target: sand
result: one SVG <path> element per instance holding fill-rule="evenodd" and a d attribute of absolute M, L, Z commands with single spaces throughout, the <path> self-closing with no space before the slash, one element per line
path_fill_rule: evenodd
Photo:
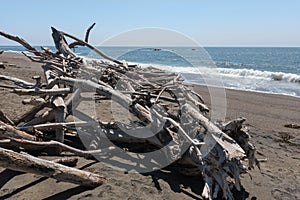
<path fill-rule="evenodd" d="M 300 199 L 300 129 L 284 128 L 284 124 L 294 123 L 300 125 L 300 98 L 281 95 L 267 94 L 226 89 L 226 120 L 231 120 L 240 117 L 248 118 L 246 122 L 252 137 L 252 143 L 256 146 L 259 158 L 267 158 L 267 162 L 261 163 L 261 172 L 257 169 L 250 171 L 252 179 L 247 175 L 242 175 L 243 192 L 235 192 L 236 199 Z M 148 174 L 126 173 L 115 170 L 101 163 L 80 158 L 77 167 L 89 171 L 103 175 L 108 179 L 107 183 L 92 190 L 88 190 L 82 187 L 67 183 L 57 182 L 53 179 L 30 174 L 26 174 L 0 168 L 0 199 L 152 199 L 200 199 L 200 182 L 197 178 L 171 174 L 167 171 L 159 171 Z M 0 70 L 0 74 L 9 75 L 31 81 L 31 76 L 41 74 L 40 64 L 31 62 L 19 54 L 5 52 L 0 55 L 0 63 L 16 64 Z M 15 119 L 31 107 L 21 105 L 22 97 L 9 93 L 9 89 L 0 88 L 0 109 L 11 118 Z M 193 85 L 193 88 L 203 96 L 205 101 L 210 106 L 210 97 L 206 87 Z M 56 157 L 45 157 L 50 160 Z M 7 83 L 0 80 L 0 84 Z"/>

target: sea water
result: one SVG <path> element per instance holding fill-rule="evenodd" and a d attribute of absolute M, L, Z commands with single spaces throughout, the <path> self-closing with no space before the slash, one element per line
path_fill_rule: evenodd
<path fill-rule="evenodd" d="M 133 63 L 139 63 L 142 67 L 150 65 L 165 70 L 181 73 L 186 82 L 203 85 L 209 85 L 235 89 L 288 95 L 300 97 L 300 48 L 274 47 L 207 47 L 149 47 L 97 47 L 110 56 L 118 59 Z M 79 55 L 95 58 L 101 58 L 85 47 L 80 47 L 73 50 Z M 23 52 L 25 48 L 18 46 L 0 46 L 0 50 Z M 47 47 L 54 51 L 56 49 L 53 46 Z"/>

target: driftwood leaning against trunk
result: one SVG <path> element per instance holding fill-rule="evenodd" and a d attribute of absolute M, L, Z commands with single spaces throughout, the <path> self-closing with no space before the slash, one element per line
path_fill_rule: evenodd
<path fill-rule="evenodd" d="M 24 104 L 34 105 L 32 109 L 16 120 L 12 121 L 4 113 L 0 113 L 0 145 L 0 167 L 38 174 L 86 186 L 96 186 L 102 184 L 105 179 L 101 176 L 71 168 L 49 161 L 45 161 L 26 154 L 13 152 L 2 148 L 27 151 L 38 151 L 51 154 L 58 154 L 64 151 L 70 152 L 74 155 L 90 158 L 94 155 L 104 153 L 113 153 L 117 149 L 105 141 L 111 141 L 123 150 L 135 152 L 145 152 L 160 149 L 166 145 L 171 145 L 163 153 L 170 156 L 172 168 L 181 173 L 192 176 L 200 175 L 206 184 L 203 188 L 202 197 L 210 200 L 221 196 L 226 199 L 233 199 L 231 188 L 233 184 L 237 190 L 241 190 L 240 174 L 249 172 L 243 162 L 247 160 L 249 169 L 260 165 L 255 156 L 255 148 L 250 142 L 250 137 L 242 123 L 246 120 L 242 118 L 223 124 L 216 124 L 210 121 L 208 115 L 209 109 L 205 104 L 201 96 L 183 83 L 182 75 L 165 71 L 151 67 L 143 68 L 137 65 L 129 65 L 124 61 L 120 61 L 110 57 L 87 42 L 94 24 L 87 29 L 85 40 L 80 39 L 70 34 L 58 30 L 52 27 L 52 36 L 57 50 L 56 54 L 45 47 L 40 52 L 21 38 L 2 32 L 0 35 L 18 42 L 35 56 L 24 54 L 33 62 L 43 63 L 43 67 L 46 83 L 41 83 L 41 77 L 32 77 L 37 83 L 30 83 L 18 78 L 0 75 L 0 80 L 12 81 L 17 87 L 12 92 L 22 95 L 40 96 L 34 98 L 22 100 Z M 115 109 L 126 109 L 130 114 L 131 118 L 126 122 L 116 119 L 111 122 L 98 121 L 77 109 L 81 102 L 88 99 L 97 100 L 101 103 L 110 102 Z M 80 130 L 90 128 L 92 124 L 96 124 L 101 133 L 90 130 L 85 133 L 90 136 L 85 141 L 91 149 L 86 151 L 64 144 L 65 137 L 72 137 L 74 146 Z M 77 46 L 84 46 L 94 51 L 104 59 L 100 60 L 81 57 L 71 50 Z M 145 129 L 141 128 L 146 126 L 152 134 L 151 137 L 139 137 Z M 65 122 L 69 115 L 84 121 L 78 122 Z M 68 44 L 66 38 L 74 39 L 74 43 Z M 135 132 L 127 133 L 132 127 L 136 127 Z M 83 97 L 87 93 L 93 93 L 92 97 Z M 233 177 L 234 181 L 230 181 L 227 177 Z M 33 163 L 35 167 L 29 168 Z"/>

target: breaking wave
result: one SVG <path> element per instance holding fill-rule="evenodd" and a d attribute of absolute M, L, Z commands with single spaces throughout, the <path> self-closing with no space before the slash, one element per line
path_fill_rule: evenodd
<path fill-rule="evenodd" d="M 283 81 L 293 83 L 300 83 L 300 75 L 297 74 L 280 72 L 263 71 L 251 69 L 247 69 L 243 68 L 244 69 L 224 68 L 219 68 L 197 67 L 176 67 L 172 66 L 156 65 L 151 65 L 153 66 L 164 70 L 185 74 L 191 74 L 210 75 L 230 77 L 236 78 L 251 79 L 256 79 L 274 81 Z M 147 66 L 146 63 L 145 65 L 141 65 L 143 66 Z"/>

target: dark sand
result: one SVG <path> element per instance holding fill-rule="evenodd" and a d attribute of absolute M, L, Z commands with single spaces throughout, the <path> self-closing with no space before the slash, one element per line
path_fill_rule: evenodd
<path fill-rule="evenodd" d="M 282 125 L 290 123 L 300 124 L 300 98 L 278 95 L 239 91 L 226 89 L 227 110 L 226 120 L 242 117 L 246 117 L 252 138 L 252 142 L 256 147 L 260 158 L 268 158 L 267 162 L 261 163 L 261 172 L 257 169 L 251 171 L 252 180 L 248 175 L 243 175 L 241 180 L 244 188 L 243 192 L 237 193 L 237 199 L 300 199 L 300 130 L 287 128 Z M 30 174 L 24 174 L 0 168 L 0 199 L 104 199 L 179 199 L 200 199 L 200 191 L 197 179 L 178 175 L 170 175 L 168 171 L 156 172 L 146 175 L 116 171 L 100 163 L 89 160 L 79 159 L 78 167 L 107 177 L 107 183 L 92 190 L 87 189 L 68 183 L 57 182 L 53 179 Z M 21 55 L 12 53 L 3 53 L 0 57 L 0 63 L 16 64 L 13 66 L 8 66 L 4 69 L 0 69 L 0 74 L 9 75 L 31 81 L 33 75 L 41 74 L 40 64 L 34 64 Z M 0 100 L 1 110 L 11 118 L 16 118 L 30 108 L 21 104 L 22 97 L 9 93 L 9 89 L 0 88 Z M 209 106 L 210 98 L 205 86 L 191 86 L 203 96 Z M 7 83 L 0 80 L 0 84 Z"/>

